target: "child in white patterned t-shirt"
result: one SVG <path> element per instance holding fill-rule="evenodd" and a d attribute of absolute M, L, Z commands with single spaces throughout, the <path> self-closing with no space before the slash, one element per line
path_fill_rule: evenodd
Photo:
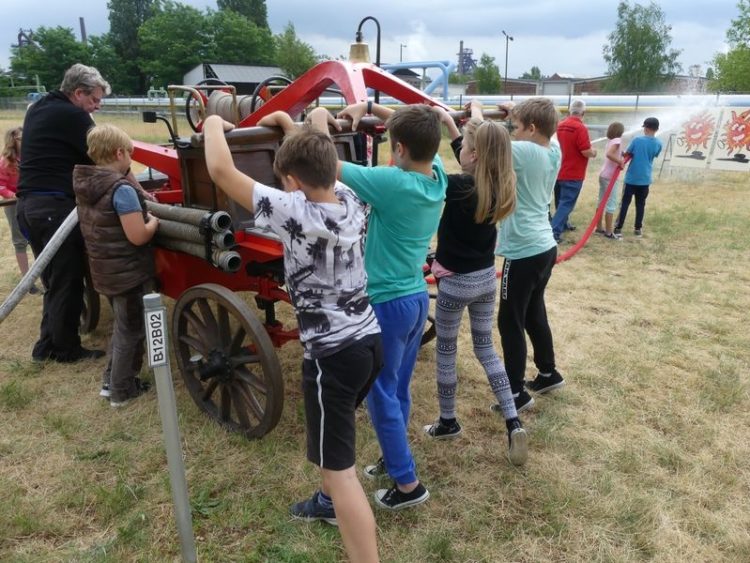
<path fill-rule="evenodd" d="M 362 237 L 366 220 L 364 203 L 347 187 L 336 181 L 337 151 L 327 131 L 327 116 L 321 112 L 313 112 L 314 126 L 305 125 L 299 131 L 286 113 L 276 112 L 261 120 L 259 125 L 282 126 L 286 136 L 274 160 L 274 171 L 285 191 L 261 184 L 238 170 L 234 164 L 223 133 L 234 126 L 214 115 L 204 122 L 205 155 L 209 173 L 216 185 L 241 205 L 254 212 L 256 225 L 274 231 L 283 241 L 286 285 L 298 320 L 300 338 L 304 346 L 303 389 L 305 403 L 308 459 L 321 468 L 322 487 L 308 499 L 291 506 L 292 517 L 308 521 L 320 520 L 339 526 L 347 554 L 352 561 L 378 561 L 374 516 L 355 472 L 355 409 L 365 397 L 381 366 L 382 356 L 379 326 L 366 293 L 367 278 L 364 270 Z"/>

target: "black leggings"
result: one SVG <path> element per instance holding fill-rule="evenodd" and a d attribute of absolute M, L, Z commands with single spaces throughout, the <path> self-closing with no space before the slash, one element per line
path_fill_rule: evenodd
<path fill-rule="evenodd" d="M 527 356 L 526 333 L 528 333 L 534 352 L 534 363 L 541 373 L 550 373 L 555 367 L 555 361 L 552 334 L 549 326 L 544 299 L 544 293 L 557 257 L 557 246 L 550 250 L 528 258 L 504 261 L 502 278 L 500 286 L 500 302 L 498 322 L 506 369 L 512 392 L 515 394 L 523 390 Z"/>

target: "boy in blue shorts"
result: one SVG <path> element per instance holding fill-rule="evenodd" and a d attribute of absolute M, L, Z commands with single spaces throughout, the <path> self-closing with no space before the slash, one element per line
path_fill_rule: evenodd
<path fill-rule="evenodd" d="M 437 152 L 441 139 L 440 115 L 426 105 L 411 105 L 393 110 L 368 101 L 347 106 L 338 116 L 351 118 L 354 130 L 362 116 L 370 112 L 384 121 L 389 132 L 393 165 L 369 168 L 339 161 L 338 177 L 353 189 L 359 197 L 371 206 L 365 250 L 369 295 L 382 330 L 384 365 L 367 397 L 368 410 L 384 456 L 376 464 L 365 467 L 365 475 L 372 478 L 387 472 L 394 482 L 391 488 L 376 490 L 375 501 L 382 508 L 397 510 L 423 503 L 430 494 L 417 478 L 415 462 L 409 447 L 407 435 L 411 403 L 409 387 L 428 311 L 429 299 L 422 270 L 431 239 L 438 227 L 447 185 L 447 177 Z"/>
<path fill-rule="evenodd" d="M 206 162 L 210 176 L 216 185 L 241 205 L 255 214 L 255 224 L 275 232 L 283 242 L 286 285 L 298 320 L 300 339 L 304 346 L 303 375 L 308 460 L 320 467 L 322 484 L 312 497 L 291 506 L 292 517 L 306 521 L 321 520 L 339 527 L 347 554 L 352 561 L 378 561 L 374 516 L 355 472 L 355 409 L 365 397 L 382 364 L 380 329 L 366 292 L 367 278 L 364 267 L 361 240 L 365 222 L 365 205 L 350 189 L 336 181 L 337 152 L 327 131 L 326 116 L 317 111 L 312 118 L 315 123 L 298 131 L 287 114 L 278 111 L 260 121 L 260 125 L 281 126 L 287 136 L 275 156 L 274 171 L 284 187 L 284 191 L 259 183 L 235 168 L 224 134 L 234 126 L 217 116 L 208 117 L 204 124 Z"/>
<path fill-rule="evenodd" d="M 644 135 L 633 139 L 625 152 L 625 156 L 631 157 L 625 177 L 623 194 L 619 213 L 614 233 L 619 235 L 624 224 L 632 197 L 635 198 L 636 215 L 634 226 L 634 233 L 636 237 L 641 237 L 646 203 L 652 178 L 653 161 L 661 153 L 662 143 L 655 136 L 659 128 L 659 120 L 653 116 L 645 119 L 643 125 Z"/>

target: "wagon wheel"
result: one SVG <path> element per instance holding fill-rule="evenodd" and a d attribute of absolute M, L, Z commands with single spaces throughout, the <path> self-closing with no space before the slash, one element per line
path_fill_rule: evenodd
<path fill-rule="evenodd" d="M 435 305 L 437 294 L 436 289 L 433 293 L 432 290 L 429 295 L 430 302 L 424 331 L 421 338 L 420 347 L 432 341 L 436 337 L 435 316 Z"/>
<path fill-rule="evenodd" d="M 83 305 L 80 319 L 79 332 L 82 334 L 87 334 L 91 332 L 97 327 L 100 314 L 100 299 L 99 295 L 94 288 L 88 265 L 86 265 L 84 278 Z"/>
<path fill-rule="evenodd" d="M 421 339 L 420 346 L 422 346 L 430 342 L 436 337 L 435 316 L 435 306 L 437 294 L 437 284 L 434 285 L 430 285 L 429 297 L 430 301 L 428 310 L 428 314 L 425 325 L 424 331 Z M 431 274 L 430 268 L 435 257 L 435 252 L 429 252 L 426 258 L 425 264 L 423 267 L 423 274 L 426 279 Z"/>
<path fill-rule="evenodd" d="M 175 355 L 188 390 L 198 407 L 224 427 L 248 438 L 260 438 L 273 429 L 280 419 L 284 401 L 281 370 L 271 341 L 264 327 L 246 303 L 228 289 L 215 284 L 202 284 L 188 289 L 180 296 L 175 305 L 172 321 Z"/>

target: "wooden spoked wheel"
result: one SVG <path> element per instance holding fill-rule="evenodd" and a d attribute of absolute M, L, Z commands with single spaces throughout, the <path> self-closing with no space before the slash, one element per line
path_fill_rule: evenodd
<path fill-rule="evenodd" d="M 430 301 L 427 319 L 426 320 L 423 334 L 421 338 L 420 347 L 434 340 L 436 336 L 435 317 L 435 308 L 437 293 L 437 289 L 431 287 L 429 295 Z"/>
<path fill-rule="evenodd" d="M 429 305 L 428 314 L 420 344 L 422 346 L 434 340 L 436 336 L 435 315 L 437 292 L 437 284 L 428 285 L 429 297 L 430 300 Z M 431 251 L 427 255 L 423 269 L 423 276 L 427 279 L 431 274 L 430 268 L 435 258 L 435 253 Z"/>
<path fill-rule="evenodd" d="M 82 334 L 87 334 L 93 331 L 98 325 L 100 314 L 100 296 L 94 288 L 90 273 L 87 266 L 84 279 L 83 306 L 80 319 L 79 332 Z"/>
<path fill-rule="evenodd" d="M 188 289 L 177 300 L 173 314 L 172 325 L 175 355 L 187 388 L 198 407 L 221 425 L 250 439 L 262 437 L 273 429 L 280 419 L 284 398 L 281 371 L 273 345 L 263 325 L 246 303 L 231 291 L 222 286 L 214 284 L 202 284 Z"/>

